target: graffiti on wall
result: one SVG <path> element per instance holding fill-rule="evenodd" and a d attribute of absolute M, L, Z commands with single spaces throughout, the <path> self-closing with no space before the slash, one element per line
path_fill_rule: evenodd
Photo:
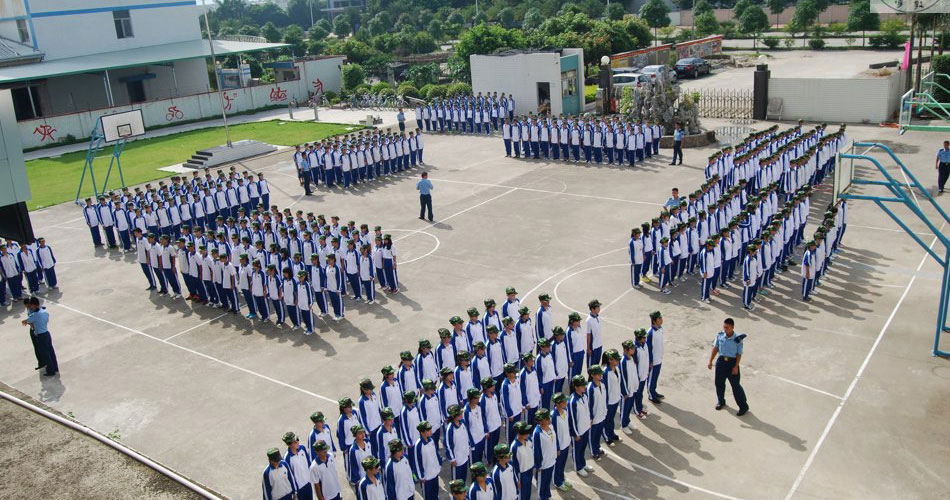
<path fill-rule="evenodd" d="M 269 98 L 271 102 L 282 102 L 287 100 L 287 91 L 283 89 L 282 90 L 278 84 L 270 91 Z"/>
<path fill-rule="evenodd" d="M 44 142 L 48 141 L 53 142 L 57 141 L 53 135 L 56 131 L 55 128 L 47 124 L 36 126 L 33 132 L 34 135 L 40 135 L 39 141 Z"/>

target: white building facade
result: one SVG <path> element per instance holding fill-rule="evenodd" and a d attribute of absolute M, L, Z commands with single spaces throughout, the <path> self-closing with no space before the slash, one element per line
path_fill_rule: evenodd
<path fill-rule="evenodd" d="M 519 115 L 538 112 L 547 102 L 553 115 L 568 114 L 578 115 L 583 111 L 584 75 L 583 49 L 571 49 L 526 51 L 513 51 L 489 55 L 470 55 L 472 90 L 476 93 L 504 93 L 514 96 L 516 105 L 515 113 Z"/>

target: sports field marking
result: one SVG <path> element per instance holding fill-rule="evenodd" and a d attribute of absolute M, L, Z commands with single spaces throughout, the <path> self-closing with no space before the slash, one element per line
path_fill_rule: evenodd
<path fill-rule="evenodd" d="M 441 242 L 438 237 L 426 231 L 401 229 L 388 229 L 387 232 L 407 232 L 413 234 L 423 234 L 435 240 L 435 246 L 428 252 L 420 256 L 404 261 L 397 262 L 397 265 L 405 265 L 422 259 L 431 255 L 439 249 Z M 403 238 L 398 238 L 398 240 Z"/>
<path fill-rule="evenodd" d="M 457 216 L 479 207 L 513 192 L 519 188 L 512 188 L 507 191 L 455 213 L 443 218 L 436 220 L 433 224 L 443 223 Z M 427 228 L 421 228 L 419 229 L 409 231 L 406 235 L 392 240 L 395 242 L 399 241 L 416 233 L 423 232 Z M 426 227 L 432 227 L 431 225 Z"/>
<path fill-rule="evenodd" d="M 331 403 L 336 404 L 338 401 L 327 397 L 256 372 L 222 360 L 206 354 L 178 345 L 146 333 L 114 322 L 51 300 L 47 300 L 46 302 L 101 322 L 145 337 L 161 343 L 181 350 L 231 368 L 276 384 Z"/>
<path fill-rule="evenodd" d="M 167 342 L 174 338 L 194 330 L 198 328 L 206 325 L 228 314 L 229 313 L 225 312 L 214 317 L 208 320 L 202 322 L 196 325 L 178 333 L 164 339 L 162 338 L 163 342 Z"/>
<path fill-rule="evenodd" d="M 610 449 L 605 449 L 606 454 L 614 458 L 616 462 L 624 466 L 647 473 L 665 480 L 696 491 L 727 500 L 741 500 L 740 498 L 717 492 L 689 483 L 680 480 L 637 464 L 618 455 Z M 653 458 L 656 459 L 655 455 Z"/>
<path fill-rule="evenodd" d="M 631 287 L 614 299 L 601 307 L 601 315 L 607 309 L 616 303 L 632 291 L 635 290 L 633 287 Z"/>
<path fill-rule="evenodd" d="M 590 261 L 617 251 L 626 249 L 628 247 L 624 246 L 625 247 L 616 248 L 593 256 L 574 263 L 567 267 L 550 275 L 534 287 L 527 292 L 523 294 L 524 297 L 528 297 L 546 283 L 559 275 L 572 269 L 577 266 Z"/>
<path fill-rule="evenodd" d="M 796 386 L 833 398 L 838 400 L 842 400 L 842 397 L 805 384 L 800 383 L 780 376 L 758 370 L 749 370 L 755 374 L 761 374 Z"/>
<path fill-rule="evenodd" d="M 514 190 L 561 195 L 568 196 L 619 202 L 657 206 L 663 207 L 663 203 L 658 203 L 642 201 L 608 197 L 575 193 L 553 191 L 540 189 L 489 183 L 484 183 L 444 179 L 439 179 L 438 182 L 454 183 L 472 185 L 477 185 L 490 187 L 509 188 Z"/>
<path fill-rule="evenodd" d="M 810 453 L 786 496 L 784 500 L 790 500 L 795 494 L 803 481 L 817 454 L 834 425 L 844 406 L 847 402 L 882 340 L 892 321 L 917 278 L 916 273 L 909 281 L 904 291 L 881 330 L 860 367 L 855 375 L 843 397 L 826 425 L 815 446 Z M 915 272 L 919 272 L 930 256 L 925 252 Z M 928 247 L 932 249 L 938 240 L 936 236 Z M 946 222 L 940 226 L 940 233 L 944 229 Z"/>

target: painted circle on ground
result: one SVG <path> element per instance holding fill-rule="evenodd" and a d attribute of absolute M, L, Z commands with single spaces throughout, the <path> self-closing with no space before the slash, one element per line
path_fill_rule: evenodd
<path fill-rule="evenodd" d="M 392 229 L 387 229 L 383 232 L 392 233 L 408 233 L 400 239 L 398 243 L 399 255 L 397 261 L 398 265 L 405 265 L 422 259 L 434 253 L 440 247 L 441 243 L 438 237 L 424 230 Z M 411 238 L 416 235 L 423 235 L 427 236 L 430 242 L 427 246 L 419 241 L 423 241 L 417 238 Z"/>

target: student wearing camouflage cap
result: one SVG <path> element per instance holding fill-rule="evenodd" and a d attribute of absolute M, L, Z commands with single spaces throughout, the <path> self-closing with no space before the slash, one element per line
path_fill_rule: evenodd
<path fill-rule="evenodd" d="M 524 405 L 528 423 L 533 425 L 536 412 L 541 405 L 541 383 L 538 371 L 535 367 L 535 358 L 533 354 L 529 352 L 522 355 L 522 363 L 523 367 L 519 374 L 519 378 Z"/>
<path fill-rule="evenodd" d="M 566 340 L 570 358 L 568 364 L 569 369 L 568 373 L 568 377 L 574 377 L 583 373 L 584 362 L 587 344 L 586 337 L 586 333 L 581 325 L 581 318 L 578 312 L 571 312 L 568 316 L 568 330 L 566 334 Z"/>
<path fill-rule="evenodd" d="M 541 394 L 541 408 L 551 409 L 551 399 L 555 391 L 555 380 L 557 376 L 557 372 L 552 348 L 553 332 L 551 338 L 539 338 L 538 345 L 539 352 L 536 363 L 537 376 Z"/>
<path fill-rule="evenodd" d="M 456 358 L 458 353 L 452 341 L 452 332 L 444 328 L 438 328 L 438 334 L 440 339 L 440 343 L 435 352 L 436 362 L 439 369 L 446 367 L 454 370 L 457 365 Z"/>
<path fill-rule="evenodd" d="M 513 317 L 516 315 L 516 311 L 520 308 L 521 300 L 516 296 L 518 295 L 517 290 L 513 287 L 507 287 L 505 291 L 506 295 L 506 300 L 502 307 L 501 314 L 502 318 L 509 317 Z"/>
<path fill-rule="evenodd" d="M 484 331 L 487 332 L 489 326 L 495 326 L 496 329 L 500 331 L 502 327 L 501 319 L 502 317 L 496 309 L 496 303 L 494 299 L 489 298 L 484 301 L 485 311 L 482 319 L 482 323 Z M 487 333 L 486 337 L 483 341 L 487 343 Z"/>
<path fill-rule="evenodd" d="M 384 469 L 383 480 L 386 490 L 386 498 L 389 500 L 408 500 L 414 498 L 414 493 L 415 487 L 412 468 L 409 459 L 405 457 L 406 447 L 400 439 L 395 439 L 388 442 L 388 452 L 389 458 Z"/>
<path fill-rule="evenodd" d="M 469 322 L 465 324 L 464 328 L 466 335 L 468 350 L 472 349 L 475 342 L 484 342 L 486 339 L 484 326 L 479 317 L 479 312 L 475 307 L 471 307 L 466 311 L 469 318 Z"/>
<path fill-rule="evenodd" d="M 595 364 L 588 369 L 589 381 L 586 392 L 591 411 L 591 428 L 590 437 L 592 458 L 598 459 L 605 453 L 601 450 L 600 443 L 604 433 L 604 428 L 607 416 L 607 390 L 605 385 L 602 380 L 604 372 L 601 365 Z"/>
<path fill-rule="evenodd" d="M 338 402 L 340 416 L 337 423 L 337 442 L 340 443 L 340 448 L 345 454 L 353 442 L 353 436 L 350 430 L 353 426 L 360 423 L 357 415 L 353 410 L 353 403 L 352 399 L 348 397 L 343 397 Z"/>
<path fill-rule="evenodd" d="M 310 468 L 310 478 L 317 500 L 341 500 L 341 487 L 336 468 L 336 460 L 327 443 L 323 441 L 318 441 L 312 446 L 313 454 L 313 458 Z"/>
<path fill-rule="evenodd" d="M 551 499 L 551 487 L 558 455 L 558 448 L 557 437 L 552 425 L 551 411 L 546 408 L 542 408 L 537 411 L 536 416 L 537 425 L 534 430 L 532 438 L 535 465 L 538 470 L 538 486 L 539 498 L 543 500 Z"/>
<path fill-rule="evenodd" d="M 663 318 L 660 311 L 654 311 L 649 314 L 651 326 L 647 332 L 646 343 L 650 358 L 649 393 L 650 401 L 658 405 L 664 397 L 662 394 L 658 393 L 656 389 L 662 366 L 664 355 L 664 339 Z"/>
<path fill-rule="evenodd" d="M 487 426 L 485 416 L 480 405 L 481 391 L 476 388 L 469 388 L 466 393 L 466 398 L 462 404 L 463 410 L 463 423 L 467 431 L 469 439 L 469 445 L 471 449 L 471 463 L 482 462 L 485 458 L 485 450 L 487 442 Z"/>
<path fill-rule="evenodd" d="M 505 379 L 502 383 L 500 390 L 500 399 L 502 411 L 502 416 L 506 419 L 507 427 L 507 441 L 511 442 L 515 437 L 515 424 L 521 421 L 525 412 L 523 405 L 521 386 L 518 376 L 518 369 L 516 365 L 512 363 L 506 363 L 504 369 Z"/>
<path fill-rule="evenodd" d="M 488 477 L 489 473 L 487 466 L 483 463 L 479 461 L 472 464 L 471 469 L 473 480 L 468 492 L 467 500 L 493 500 L 497 497 L 494 488 Z"/>
<path fill-rule="evenodd" d="M 465 500 L 467 497 L 467 491 L 465 481 L 460 479 L 452 480 L 448 483 L 448 487 L 450 495 L 453 500 Z"/>
<path fill-rule="evenodd" d="M 755 293 L 760 277 L 759 260 L 755 243 L 748 245 L 747 255 L 744 257 L 742 267 L 742 277 L 743 289 L 742 298 L 743 306 L 746 310 L 750 311 L 754 309 L 753 301 Z"/>
<path fill-rule="evenodd" d="M 366 440 L 367 434 L 365 429 L 359 422 L 351 426 L 349 431 L 352 436 L 353 440 L 346 453 L 346 469 L 348 481 L 352 486 L 356 487 L 365 475 L 365 471 L 361 465 L 364 459 L 372 456 L 372 450 L 370 445 Z"/>
<path fill-rule="evenodd" d="M 420 399 L 419 407 L 422 420 L 428 422 L 432 431 L 432 438 L 438 443 L 445 418 L 443 415 L 440 399 L 436 393 L 436 385 L 434 381 L 430 379 L 423 379 L 422 384 L 423 393 Z"/>
<path fill-rule="evenodd" d="M 542 300 L 535 317 L 536 327 L 536 339 L 546 338 L 551 339 L 553 335 L 554 320 L 550 303 L 550 297 L 543 293 L 539 298 L 545 298 L 548 300 Z"/>
<path fill-rule="evenodd" d="M 457 355 L 457 365 L 454 370 L 454 385 L 456 389 L 458 401 L 462 401 L 467 390 L 477 386 L 473 377 L 473 372 L 470 363 L 470 354 L 464 350 Z"/>
<path fill-rule="evenodd" d="M 379 415 L 380 408 L 378 398 L 374 391 L 375 386 L 368 377 L 363 377 L 359 383 L 360 397 L 357 404 L 359 417 L 360 422 L 364 425 L 368 434 L 372 433 L 378 428 L 381 423 Z"/>
<path fill-rule="evenodd" d="M 369 456 L 361 460 L 360 464 L 363 470 L 363 476 L 357 486 L 356 491 L 358 500 L 386 500 L 386 492 L 380 476 L 380 460 L 373 456 Z"/>
<path fill-rule="evenodd" d="M 601 360 L 603 348 L 602 329 L 602 324 L 599 316 L 601 304 L 596 298 L 588 303 L 589 311 L 585 326 L 587 363 L 588 369 L 596 364 Z"/>
<path fill-rule="evenodd" d="M 424 500 L 438 500 L 439 485 L 438 480 L 443 460 L 438 451 L 438 442 L 432 437 L 433 429 L 431 424 L 425 420 L 418 424 L 417 429 L 420 435 L 419 439 L 413 444 L 413 451 L 410 455 L 415 465 L 413 469 L 419 481 Z M 461 482 L 463 493 L 464 491 L 464 481 Z"/>
<path fill-rule="evenodd" d="M 531 498 L 532 480 L 537 465 L 535 459 L 535 453 L 530 442 L 530 438 L 533 431 L 534 426 L 526 422 L 520 422 L 515 425 L 516 437 L 512 442 L 511 448 L 512 460 L 512 465 L 514 469 L 514 473 L 519 492 L 519 498 Z"/>
<path fill-rule="evenodd" d="M 488 361 L 490 372 L 490 377 L 499 383 L 503 378 L 503 367 L 505 362 L 504 355 L 504 347 L 499 338 L 499 330 L 492 325 L 487 329 L 488 341 L 486 344 L 486 354 Z M 486 377 L 483 374 L 482 378 Z"/>
<path fill-rule="evenodd" d="M 603 438 L 605 443 L 610 445 L 619 440 L 619 436 L 616 433 L 616 418 L 617 412 L 622 400 L 621 381 L 621 374 L 619 368 L 621 357 L 619 353 L 616 349 L 608 349 L 603 356 L 602 365 L 604 372 L 602 382 L 605 389 L 607 406 L 607 412 L 603 427 Z"/>
<path fill-rule="evenodd" d="M 295 485 L 295 492 L 298 500 L 311 500 L 313 491 L 311 484 L 310 471 L 310 455 L 306 449 L 300 445 L 298 437 L 292 432 L 286 432 L 282 438 L 282 440 L 288 447 L 284 455 L 283 460 L 287 465 L 293 476 Z"/>
<path fill-rule="evenodd" d="M 503 419 L 500 407 L 500 402 L 496 392 L 496 383 L 494 379 L 486 377 L 481 380 L 482 391 L 477 403 L 480 409 L 480 413 L 484 422 L 485 434 L 485 448 L 487 462 L 490 464 L 495 462 L 494 447 L 499 443 Z"/>
<path fill-rule="evenodd" d="M 387 407 L 392 409 L 398 426 L 398 420 L 402 407 L 402 397 L 403 391 L 397 382 L 395 376 L 395 369 L 391 366 L 386 366 L 381 369 L 382 379 L 379 393 L 382 407 Z"/>
<path fill-rule="evenodd" d="M 389 458 L 389 445 L 392 440 L 399 439 L 399 432 L 395 422 L 396 415 L 391 408 L 385 407 L 379 411 L 379 417 L 382 423 L 376 430 L 370 433 L 370 442 L 373 455 L 383 464 L 387 462 Z"/>
<path fill-rule="evenodd" d="M 519 341 L 516 334 L 514 326 L 515 322 L 512 317 L 506 316 L 502 319 L 503 329 L 500 340 L 502 347 L 503 364 L 502 365 L 502 374 L 497 382 L 499 387 L 504 378 L 504 364 L 508 363 L 512 363 L 516 365 L 520 364 L 520 350 Z"/>
<path fill-rule="evenodd" d="M 329 425 L 326 424 L 326 419 L 323 413 L 318 411 L 311 414 L 310 419 L 312 423 L 312 428 L 308 438 L 308 449 L 313 451 L 315 444 L 319 441 L 323 441 L 332 452 L 336 453 L 336 448 L 332 438 L 332 431 Z"/>
<path fill-rule="evenodd" d="M 411 445 L 418 437 L 417 425 L 423 420 L 418 402 L 418 393 L 412 390 L 403 392 L 402 399 L 402 409 L 396 421 L 398 427 L 400 438 L 406 443 Z"/>
<path fill-rule="evenodd" d="M 400 390 L 403 394 L 409 390 L 418 394 L 421 390 L 421 386 L 416 376 L 414 364 L 414 357 L 409 350 L 400 352 L 400 363 L 396 377 Z"/>
<path fill-rule="evenodd" d="M 713 291 L 713 283 L 715 276 L 715 256 L 714 249 L 715 241 L 710 238 L 705 241 L 705 249 L 700 251 L 699 258 L 701 282 L 701 301 L 707 303 L 711 303 L 710 295 Z"/>
<path fill-rule="evenodd" d="M 414 365 L 415 376 L 420 386 L 423 379 L 439 380 L 439 370 L 432 349 L 431 342 L 427 339 L 420 339 L 418 343 L 418 353 L 415 358 Z"/>
<path fill-rule="evenodd" d="M 470 440 L 465 426 L 462 421 L 463 415 L 463 409 L 457 404 L 452 404 L 446 408 L 445 439 L 445 447 L 446 457 L 451 467 L 450 472 L 452 479 L 459 479 L 466 480 L 471 451 Z"/>
<path fill-rule="evenodd" d="M 534 353 L 536 348 L 537 338 L 537 333 L 530 317 L 530 310 L 526 307 L 522 307 L 518 310 L 519 318 L 515 326 L 515 333 L 519 346 L 519 357 L 527 353 Z"/>
<path fill-rule="evenodd" d="M 383 245 L 381 251 L 385 281 L 386 286 L 391 293 L 398 293 L 398 278 L 396 257 L 397 255 L 395 246 L 390 235 L 386 234 L 383 238 Z"/>
<path fill-rule="evenodd" d="M 297 489 L 294 477 L 287 463 L 282 459 L 278 448 L 272 448 L 267 450 L 267 459 L 269 463 L 263 472 L 262 488 L 264 500 L 292 500 Z"/>
<path fill-rule="evenodd" d="M 456 405 L 462 403 L 462 397 L 459 392 L 456 385 L 453 372 L 448 369 L 444 369 L 440 371 L 441 379 L 438 389 L 438 395 L 443 418 L 447 418 L 447 409 L 452 405 Z"/>

